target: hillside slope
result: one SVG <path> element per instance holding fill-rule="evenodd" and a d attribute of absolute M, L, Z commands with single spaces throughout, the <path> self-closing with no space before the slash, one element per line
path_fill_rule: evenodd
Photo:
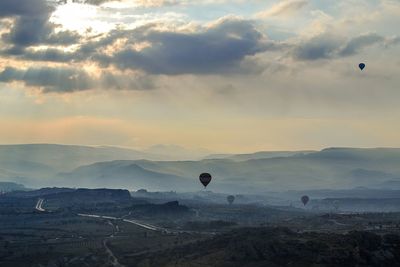
<path fill-rule="evenodd" d="M 213 180 L 208 189 L 226 192 L 262 192 L 278 190 L 304 190 L 330 188 L 335 189 L 360 187 L 383 188 L 388 184 L 392 190 L 400 179 L 400 149 L 341 149 L 329 149 L 307 154 L 297 154 L 293 156 L 262 159 L 254 159 L 246 161 L 237 161 L 222 159 L 195 161 L 165 161 L 161 162 L 141 160 L 137 161 L 124 161 L 102 162 L 87 166 L 81 167 L 63 176 L 74 182 L 82 182 L 85 186 L 90 185 L 100 186 L 119 185 L 134 189 L 145 188 L 152 190 L 175 190 L 180 191 L 201 189 L 198 179 L 198 175 L 203 172 L 209 172 L 213 174 Z"/>
<path fill-rule="evenodd" d="M 346 235 L 323 233 L 295 233 L 283 228 L 256 228 L 252 229 L 240 229 L 214 238 L 173 249 L 137 257 L 130 262 L 139 265 L 144 263 L 148 266 L 208 266 L 223 267 L 227 266 L 236 267 L 289 266 L 293 267 L 316 266 L 326 267 L 341 266 L 400 266 L 400 251 L 398 247 L 400 240 L 400 236 L 394 235 L 379 236 L 368 232 L 352 232 Z"/>

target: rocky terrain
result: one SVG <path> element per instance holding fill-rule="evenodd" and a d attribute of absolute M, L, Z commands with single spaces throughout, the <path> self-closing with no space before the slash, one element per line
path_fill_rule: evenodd
<path fill-rule="evenodd" d="M 392 234 L 381 236 L 371 233 L 354 231 L 344 235 L 329 233 L 297 233 L 285 228 L 251 228 L 235 230 L 229 233 L 207 240 L 158 253 L 137 259 L 138 266 L 214 266 L 218 267 L 233 266 L 247 266 L 251 267 L 274 266 L 294 266 L 298 267 L 317 266 L 400 266 L 400 236 Z"/>

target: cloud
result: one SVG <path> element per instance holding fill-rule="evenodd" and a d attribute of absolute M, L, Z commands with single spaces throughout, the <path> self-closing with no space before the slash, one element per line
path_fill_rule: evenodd
<path fill-rule="evenodd" d="M 180 5 L 199 4 L 199 1 L 193 0 L 81 0 L 81 2 L 85 2 L 83 3 L 98 5 L 109 2 L 117 2 L 127 6 L 143 7 L 148 8 L 158 7 L 173 6 Z M 214 3 L 219 1 L 213 0 L 215 1 L 209 0 L 203 0 L 200 4 Z"/>
<path fill-rule="evenodd" d="M 302 60 L 314 60 L 334 58 L 351 56 L 356 54 L 365 48 L 377 44 L 386 44 L 388 43 L 393 44 L 393 40 L 397 40 L 394 38 L 388 39 L 375 33 L 364 34 L 348 39 L 345 38 L 339 35 L 335 35 L 330 33 L 323 33 L 301 42 L 293 48 L 293 54 L 295 58 Z"/>
<path fill-rule="evenodd" d="M 101 68 L 112 65 L 122 70 L 140 70 L 149 74 L 165 74 L 169 75 L 188 74 L 202 74 L 236 72 L 245 71 L 242 64 L 248 56 L 252 56 L 265 51 L 278 49 L 279 45 L 271 41 L 257 29 L 254 22 L 233 17 L 226 17 L 207 25 L 194 28 L 189 31 L 170 28 L 163 24 L 149 23 L 132 30 L 116 29 L 101 37 L 81 43 L 76 50 L 67 52 L 62 49 L 55 48 L 27 49 L 19 46 L 3 50 L 1 54 L 16 57 L 21 60 L 70 63 L 87 60 L 99 63 Z M 67 36 L 57 38 L 60 42 L 75 41 Z M 147 45 L 140 49 L 134 47 L 145 43 Z M 50 43 L 51 34 L 44 34 Z M 122 41 L 125 45 L 118 45 Z"/>
<path fill-rule="evenodd" d="M 57 68 L 46 67 L 38 68 L 34 67 L 22 70 L 11 67 L 6 67 L 0 74 L 0 82 L 10 82 L 17 81 L 24 82 L 25 86 L 38 87 L 47 92 L 58 91 L 69 92 L 79 90 L 86 90 L 92 88 L 93 84 L 93 81 L 87 73 L 83 71 L 70 68 L 65 68 L 61 67 Z"/>
<path fill-rule="evenodd" d="M 77 3 L 93 5 L 101 5 L 106 3 L 115 2 L 121 3 L 129 5 L 144 7 L 156 7 L 167 6 L 183 4 L 187 4 L 191 0 L 73 0 L 74 3 Z M 57 2 L 60 4 L 66 4 L 68 0 L 61 0 Z"/>
<path fill-rule="evenodd" d="M 100 5 L 104 3 L 114 1 L 118 1 L 116 0 L 86 0 L 82 2 L 86 4 L 96 5 Z"/>
<path fill-rule="evenodd" d="M 182 4 L 187 2 L 189 1 L 175 0 L 138 0 L 134 1 L 138 6 L 149 7 L 155 7 L 168 6 Z"/>
<path fill-rule="evenodd" d="M 396 45 L 400 44 L 400 36 L 393 36 L 395 37 L 387 38 L 385 45 L 388 46 Z"/>
<path fill-rule="evenodd" d="M 343 40 L 341 40 L 338 36 L 334 36 L 330 34 L 326 33 L 319 35 L 307 40 L 303 41 L 297 45 L 294 49 L 294 54 L 295 58 L 303 60 L 312 60 L 325 59 L 330 58 L 334 56 L 335 52 L 341 44 Z"/>
<path fill-rule="evenodd" d="M 382 44 L 388 47 L 399 42 L 398 36 L 388 37 L 375 33 L 369 33 L 347 38 L 342 30 L 335 28 L 331 32 L 325 29 L 323 33 L 310 38 L 300 36 L 281 42 L 270 40 L 259 25 L 263 22 L 231 16 L 224 17 L 202 25 L 192 22 L 157 20 L 145 21 L 135 28 L 120 26 L 104 34 L 80 36 L 73 32 L 63 31 L 48 20 L 54 9 L 46 4 L 44 0 L 3 0 L 0 4 L 0 16 L 13 22 L 11 30 L 1 36 L 6 44 L 0 54 L 10 60 L 0 77 L 3 82 L 20 82 L 29 87 L 39 87 L 44 92 L 72 92 L 97 88 L 106 89 L 122 89 L 145 90 L 158 87 L 153 80 L 159 75 L 175 76 L 188 74 L 199 75 L 250 74 L 265 72 L 272 73 L 271 62 L 280 67 L 275 72 L 291 67 L 286 59 L 291 57 L 297 60 L 310 61 L 351 56 L 370 46 Z M 280 16 L 301 9 L 308 1 L 282 1 L 268 10 L 268 16 Z M 150 3 L 163 5 L 169 3 L 184 4 L 192 1 L 138 1 L 142 4 Z M 98 5 L 106 1 L 79 1 L 85 3 Z M 93 7 L 108 13 L 109 8 Z M 85 72 L 85 66 L 91 67 L 91 73 Z M 31 7 L 31 3 L 37 4 Z"/>
<path fill-rule="evenodd" d="M 109 2 L 121 2 L 121 0 L 72 0 L 73 3 L 87 4 L 92 5 L 100 5 Z M 68 2 L 68 0 L 58 0 L 55 4 L 55 5 L 59 4 L 57 5 L 67 4 Z"/>
<path fill-rule="evenodd" d="M 250 21 L 233 18 L 225 18 L 215 23 L 196 32 L 159 31 L 151 28 L 143 33 L 139 37 L 135 35 L 140 41 L 149 43 L 150 45 L 140 50 L 130 49 L 124 49 L 115 53 L 109 57 L 102 57 L 98 59 L 104 64 L 111 64 L 122 70 L 129 69 L 139 69 L 151 74 L 165 74 L 169 75 L 190 74 L 215 74 L 236 71 L 240 71 L 240 65 L 245 58 L 268 50 L 276 49 L 276 45 L 272 42 L 267 40 L 266 36 L 256 29 L 255 25 Z"/>
<path fill-rule="evenodd" d="M 155 86 L 151 79 L 144 76 L 115 74 L 108 72 L 102 72 L 98 75 L 90 74 L 84 70 L 75 68 L 65 67 L 32 67 L 25 69 L 19 69 L 11 67 L 6 67 L 0 74 L 0 82 L 8 83 L 13 82 L 22 82 L 25 86 L 39 88 L 45 93 L 52 92 L 63 93 L 93 89 L 117 89 L 144 90 L 153 89 Z"/>
<path fill-rule="evenodd" d="M 259 18 L 264 18 L 280 16 L 287 15 L 291 15 L 295 13 L 304 7 L 308 4 L 308 0 L 284 0 L 286 1 L 281 1 L 270 8 L 261 12 L 259 12 L 256 16 Z"/>
<path fill-rule="evenodd" d="M 264 51 L 279 49 L 279 45 L 267 39 L 265 35 L 256 29 L 254 22 L 233 17 L 227 17 L 207 25 L 195 27 L 189 31 L 167 28 L 162 24 L 150 23 L 132 30 L 116 29 L 86 42 L 78 43 L 76 49 L 68 51 L 57 47 L 45 46 L 38 49 L 34 47 L 12 46 L 1 51 L 2 55 L 24 62 L 42 62 L 47 64 L 32 66 L 24 69 L 10 65 L 0 73 L 0 81 L 4 83 L 20 82 L 26 86 L 40 88 L 42 92 L 70 92 L 94 89 L 111 89 L 146 90 L 156 88 L 153 75 L 207 74 L 246 73 L 260 71 L 255 62 L 250 62 L 248 58 Z M 97 65 L 97 74 L 88 73 L 83 69 L 83 64 Z M 51 67 L 50 62 L 64 64 Z M 138 49 L 144 42 L 146 45 Z M 76 68 L 68 64 L 73 64 Z"/>
<path fill-rule="evenodd" d="M 359 50 L 368 46 L 370 46 L 377 43 L 382 43 L 385 39 L 385 38 L 375 33 L 369 33 L 371 34 L 367 34 L 361 35 L 352 39 L 342 48 L 341 49 L 339 53 L 342 56 L 348 56 L 356 54 Z"/>
<path fill-rule="evenodd" d="M 80 37 L 77 34 L 67 31 L 56 32 L 57 25 L 49 22 L 50 15 L 55 10 L 43 0 L 2 0 L 0 3 L 0 18 L 12 18 L 14 21 L 12 26 L 9 32 L 5 33 L 1 36 L 3 41 L 14 46 L 21 47 L 26 47 L 41 44 L 60 44 L 60 45 L 76 43 Z"/>
<path fill-rule="evenodd" d="M 17 51 L 13 50 L 4 51 L 4 54 L 14 55 L 15 57 L 23 60 L 34 61 L 52 62 L 63 63 L 69 63 L 76 62 L 84 60 L 87 56 L 74 52 L 65 52 L 62 50 L 53 48 L 44 49 L 35 51 L 30 49 L 18 50 Z"/>
<path fill-rule="evenodd" d="M 0 17 L 24 16 L 28 16 L 32 17 L 37 16 L 42 16 L 48 14 L 51 7 L 47 6 L 45 2 L 41 0 L 2 0 L 0 3 Z"/>
<path fill-rule="evenodd" d="M 255 63 L 248 64 L 247 56 L 252 56 L 265 51 L 279 49 L 278 45 L 268 40 L 266 36 L 257 30 L 253 22 L 230 17 L 215 22 L 196 31 L 187 32 L 170 30 L 160 30 L 156 24 L 146 25 L 133 30 L 115 30 L 95 41 L 84 43 L 77 50 L 68 52 L 55 48 L 50 48 L 37 50 L 28 48 L 7 50 L 2 52 L 20 60 L 65 63 L 91 62 L 100 64 L 97 75 L 87 73 L 83 68 L 75 68 L 68 66 L 61 66 L 45 67 L 37 66 L 24 69 L 13 67 L 7 67 L 0 74 L 0 81 L 6 83 L 21 82 L 26 86 L 39 88 L 44 92 L 70 92 L 94 89 L 118 89 L 145 90 L 156 88 L 152 75 L 207 74 L 219 74 L 233 72 L 247 73 L 256 70 Z M 130 47 L 145 42 L 149 45 L 141 49 L 135 49 Z M 116 43 L 123 39 L 129 44 L 117 47 Z M 121 71 L 109 70 L 112 65 Z M 142 74 L 138 73 L 140 69 Z"/>

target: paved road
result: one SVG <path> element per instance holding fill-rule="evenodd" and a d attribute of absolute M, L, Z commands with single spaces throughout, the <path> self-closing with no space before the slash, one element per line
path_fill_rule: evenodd
<path fill-rule="evenodd" d="M 169 230 L 145 223 L 139 222 L 135 220 L 131 220 L 120 218 L 115 217 L 98 215 L 84 214 L 78 214 L 79 216 L 86 217 L 103 219 L 114 220 L 121 220 L 128 223 L 134 224 L 142 228 L 153 231 L 168 232 Z"/>
<path fill-rule="evenodd" d="M 42 207 L 44 200 L 45 199 L 39 199 L 37 203 L 36 204 L 35 209 L 38 211 L 43 212 L 46 210 Z"/>
<path fill-rule="evenodd" d="M 161 231 L 168 232 L 168 230 L 164 228 L 162 228 L 145 223 L 143 223 L 133 220 L 123 219 L 123 221 L 129 223 L 134 224 L 145 229 L 155 231 Z"/>
<path fill-rule="evenodd" d="M 214 235 L 218 233 L 216 232 L 196 231 L 181 230 L 169 229 L 157 226 L 142 222 L 132 219 L 123 219 L 127 216 L 124 216 L 120 218 L 115 217 L 98 215 L 86 214 L 77 214 L 80 216 L 94 218 L 102 219 L 115 220 L 119 220 L 124 222 L 133 224 L 147 230 L 155 231 L 170 234 L 184 234 L 182 233 L 191 234 L 203 234 Z"/>
<path fill-rule="evenodd" d="M 337 225 L 342 226 L 349 226 L 349 224 L 346 224 L 338 222 L 337 220 L 331 219 L 332 220 L 328 220 L 330 221 Z"/>

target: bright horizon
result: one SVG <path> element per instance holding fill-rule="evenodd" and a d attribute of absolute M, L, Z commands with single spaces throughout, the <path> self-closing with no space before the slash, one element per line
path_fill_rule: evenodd
<path fill-rule="evenodd" d="M 184 152 L 188 154 L 192 153 L 194 156 L 202 154 L 205 156 L 215 154 L 230 154 L 234 155 L 247 154 L 251 154 L 261 152 L 292 152 L 313 151 L 318 152 L 327 149 L 367 149 L 365 150 L 374 149 L 400 149 L 400 147 L 355 147 L 333 146 L 316 148 L 288 149 L 271 149 L 273 150 L 263 149 L 251 151 L 232 151 L 228 152 L 220 151 L 214 151 L 206 149 L 199 147 L 189 147 L 181 146 L 173 144 L 157 144 L 146 147 L 134 147 L 113 145 L 101 144 L 96 145 L 92 145 L 68 143 L 11 143 L 9 144 L 0 144 L 0 146 L 13 146 L 36 145 L 51 145 L 66 146 L 99 147 L 97 148 L 106 147 L 115 148 L 128 149 L 146 152 L 150 152 L 153 149 L 159 148 L 161 146 L 164 151 L 171 149 L 183 149 L 183 153 Z M 180 151 L 176 151 L 177 156 Z M 152 153 L 157 154 L 156 151 Z M 184 155 L 181 157 L 184 158 Z"/>

